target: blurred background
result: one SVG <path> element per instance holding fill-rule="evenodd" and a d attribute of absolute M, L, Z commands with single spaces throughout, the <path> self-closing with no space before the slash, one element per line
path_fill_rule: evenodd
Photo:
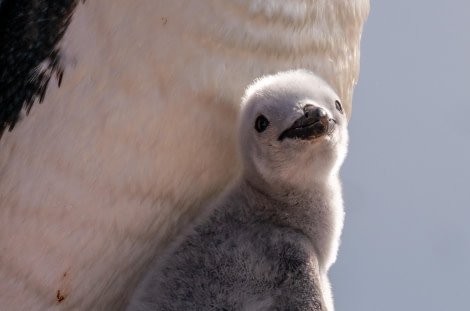
<path fill-rule="evenodd" d="M 430 1 L 419 0 L 411 1 L 399 0 L 395 1 L 371 1 L 371 11 L 362 36 L 361 65 L 360 79 L 356 89 L 350 126 L 350 145 L 349 154 L 342 171 L 346 216 L 341 246 L 337 262 L 330 272 L 337 311 L 440 310 L 470 310 L 470 32 L 470 0 Z"/>

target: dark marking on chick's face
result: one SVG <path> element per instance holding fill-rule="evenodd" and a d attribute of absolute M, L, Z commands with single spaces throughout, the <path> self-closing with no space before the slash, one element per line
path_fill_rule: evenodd
<path fill-rule="evenodd" d="M 269 125 L 269 120 L 263 115 L 259 115 L 261 116 L 258 116 L 255 122 L 255 128 L 258 133 L 264 132 Z"/>

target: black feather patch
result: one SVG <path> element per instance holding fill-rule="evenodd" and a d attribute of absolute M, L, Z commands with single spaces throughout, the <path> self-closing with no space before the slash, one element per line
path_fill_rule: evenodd
<path fill-rule="evenodd" d="M 47 86 L 54 73 L 60 86 L 64 72 L 60 64 L 60 52 L 58 45 L 64 34 L 69 24 L 78 0 L 1 0 L 0 5 L 0 138 L 6 128 L 12 130 L 18 120 L 20 113 L 24 107 L 28 113 L 35 101 L 42 102 L 46 94 Z"/>

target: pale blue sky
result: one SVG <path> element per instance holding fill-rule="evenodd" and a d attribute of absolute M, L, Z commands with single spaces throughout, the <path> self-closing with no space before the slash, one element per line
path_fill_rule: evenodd
<path fill-rule="evenodd" d="M 365 27 L 362 40 L 361 76 L 355 94 L 352 119 L 350 123 L 350 151 L 342 172 L 346 212 L 346 221 L 338 260 L 330 272 L 337 311 L 456 310 L 470 310 L 470 34 L 470 0 L 432 1 L 400 1 L 371 1 L 371 12 Z"/>

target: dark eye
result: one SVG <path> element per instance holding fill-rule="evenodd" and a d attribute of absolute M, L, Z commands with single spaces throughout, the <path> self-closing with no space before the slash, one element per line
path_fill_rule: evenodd
<path fill-rule="evenodd" d="M 337 100 L 335 101 L 336 109 L 341 113 L 343 113 L 343 109 L 341 103 Z"/>
<path fill-rule="evenodd" d="M 256 131 L 260 133 L 262 132 L 268 127 L 269 123 L 268 119 L 265 116 L 261 115 L 256 119 L 255 123 L 255 127 Z"/>

